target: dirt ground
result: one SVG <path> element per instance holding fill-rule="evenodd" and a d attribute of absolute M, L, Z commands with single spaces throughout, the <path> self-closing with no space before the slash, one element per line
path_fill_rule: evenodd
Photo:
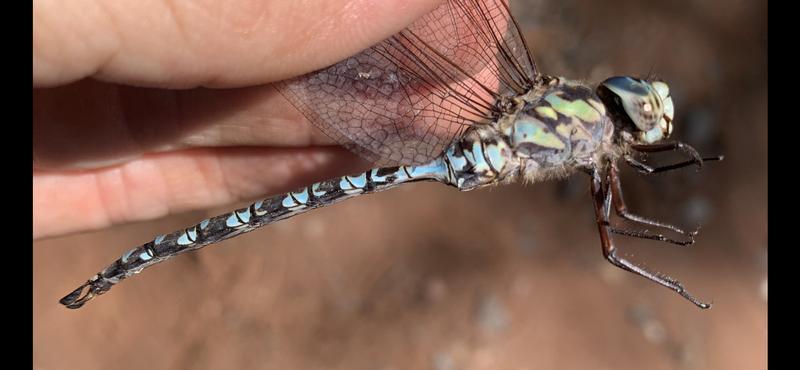
<path fill-rule="evenodd" d="M 676 136 L 708 154 L 725 153 L 725 162 L 708 164 L 701 172 L 689 170 L 646 178 L 625 170 L 622 178 L 629 204 L 636 212 L 686 226 L 703 225 L 697 244 L 687 249 L 660 243 L 617 238 L 624 252 L 648 266 L 680 279 L 698 297 L 714 301 L 712 310 L 700 310 L 668 290 L 610 266 L 601 256 L 585 175 L 565 182 L 500 188 L 463 193 L 435 184 L 413 184 L 305 214 L 162 264 L 126 282 L 78 311 L 66 310 L 57 300 L 126 250 L 151 238 L 234 208 L 227 207 L 33 243 L 34 369 L 438 369 L 767 369 L 767 132 L 766 1 L 725 0 L 635 1 L 528 0 L 511 4 L 543 72 L 598 82 L 609 75 L 654 73 L 670 83 L 676 106 Z"/>

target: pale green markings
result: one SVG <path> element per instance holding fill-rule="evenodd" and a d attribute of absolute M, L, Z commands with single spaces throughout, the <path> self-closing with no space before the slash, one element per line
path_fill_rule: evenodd
<path fill-rule="evenodd" d="M 498 171 L 502 172 L 502 169 L 505 167 L 506 161 L 505 157 L 502 155 L 502 151 L 507 145 L 503 142 L 499 142 L 496 144 L 488 145 L 486 148 L 485 153 L 489 162 L 492 167 Z"/>
<path fill-rule="evenodd" d="M 568 138 L 571 136 L 572 130 L 571 126 L 566 124 L 560 123 L 562 124 L 558 124 L 556 128 L 556 132 L 563 137 Z"/>
<path fill-rule="evenodd" d="M 598 122 L 601 118 L 601 113 L 584 100 L 568 101 L 555 94 L 549 94 L 543 99 L 550 104 L 555 111 L 569 117 L 576 117 L 585 122 Z"/>
<path fill-rule="evenodd" d="M 606 107 L 600 102 L 596 100 L 592 99 L 588 99 L 589 104 L 596 110 L 598 111 L 601 116 L 605 116 L 606 114 Z"/>
<path fill-rule="evenodd" d="M 549 107 L 541 106 L 535 108 L 535 111 L 541 115 L 547 118 L 549 118 L 553 120 L 557 120 L 558 116 L 557 112 L 553 109 Z"/>
<path fill-rule="evenodd" d="M 518 144 L 528 142 L 544 147 L 561 150 L 565 149 L 565 144 L 558 136 L 550 131 L 544 123 L 531 117 L 526 117 L 526 119 L 519 119 L 514 124 L 514 132 L 513 136 L 514 142 Z"/>

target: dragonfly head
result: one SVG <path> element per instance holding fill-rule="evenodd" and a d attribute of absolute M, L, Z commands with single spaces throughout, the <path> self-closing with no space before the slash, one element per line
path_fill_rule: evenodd
<path fill-rule="evenodd" d="M 600 84 L 597 89 L 597 93 L 611 114 L 618 129 L 631 135 L 632 142 L 639 144 L 650 144 L 669 137 L 672 132 L 672 121 L 674 113 L 674 108 L 667 83 L 657 81 L 651 82 L 631 77 L 611 77 Z"/>

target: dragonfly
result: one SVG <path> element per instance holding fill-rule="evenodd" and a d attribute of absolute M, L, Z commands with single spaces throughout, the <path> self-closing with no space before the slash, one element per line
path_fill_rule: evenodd
<path fill-rule="evenodd" d="M 376 165 L 372 170 L 315 183 L 295 191 L 274 196 L 156 238 L 132 249 L 60 300 L 62 305 L 75 310 L 127 278 L 179 254 L 197 250 L 275 222 L 351 198 L 390 189 L 408 183 L 431 180 L 465 191 L 516 182 L 531 183 L 563 178 L 579 172 L 587 174 L 603 256 L 615 266 L 667 287 L 702 309 L 712 307 L 691 295 L 678 280 L 650 271 L 619 255 L 612 235 L 649 239 L 679 245 L 693 245 L 698 230 L 689 231 L 630 212 L 624 201 L 618 163 L 625 163 L 640 173 L 647 175 L 694 166 L 701 168 L 705 161 L 721 161 L 723 156 L 703 157 L 688 144 L 668 140 L 673 131 L 674 104 L 666 82 L 627 76 L 613 76 L 594 86 L 576 80 L 540 74 L 529 48 L 505 0 L 448 0 L 401 32 L 357 54 L 326 68 L 276 84 L 278 91 L 313 124 L 342 145 Z M 647 154 L 676 151 L 686 159 L 669 165 L 655 166 L 646 163 Z M 612 222 L 612 209 L 615 215 L 644 229 L 617 228 Z M 676 238 L 648 231 L 648 227 L 681 236 Z"/>

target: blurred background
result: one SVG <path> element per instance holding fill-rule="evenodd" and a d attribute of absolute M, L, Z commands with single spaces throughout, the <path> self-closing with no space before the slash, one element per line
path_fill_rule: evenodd
<path fill-rule="evenodd" d="M 687 0 L 660 2 L 625 0 L 516 0 L 511 4 L 543 73 L 598 82 L 613 74 L 654 75 L 669 82 L 676 107 L 675 136 L 708 155 L 725 154 L 725 162 L 708 164 L 699 172 L 692 169 L 647 177 L 623 170 L 623 185 L 629 207 L 637 213 L 691 228 L 703 225 L 696 244 L 688 248 L 628 238 L 615 238 L 625 256 L 681 280 L 697 297 L 714 302 L 713 309 L 702 311 L 668 290 L 611 266 L 602 257 L 585 175 L 576 175 L 567 181 L 461 193 L 441 185 L 418 183 L 310 212 L 154 267 L 76 312 L 63 308 L 56 300 L 126 250 L 156 236 L 233 209 L 236 205 L 33 243 L 34 368 L 41 369 L 436 369 L 765 369 L 767 365 L 767 1 Z"/>

